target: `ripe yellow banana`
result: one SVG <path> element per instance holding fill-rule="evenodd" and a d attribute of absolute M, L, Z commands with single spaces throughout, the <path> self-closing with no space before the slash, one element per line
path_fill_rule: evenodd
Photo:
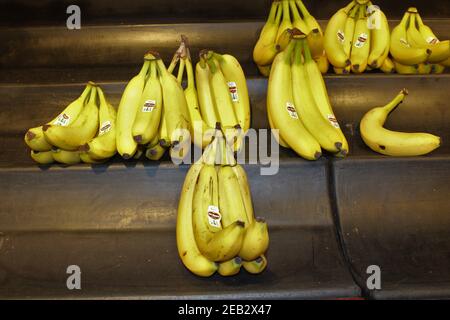
<path fill-rule="evenodd" d="M 395 66 L 395 69 L 397 73 L 406 75 L 409 74 L 418 74 L 418 71 L 419 65 L 406 65 L 402 64 L 397 61 L 394 60 L 393 62 Z"/>
<path fill-rule="evenodd" d="M 54 162 L 52 151 L 37 151 L 31 150 L 30 153 L 32 159 L 36 162 L 43 165 L 50 164 Z"/>
<path fill-rule="evenodd" d="M 128 159 L 132 158 L 137 148 L 137 142 L 134 140 L 132 131 L 142 94 L 145 85 L 145 81 L 150 63 L 149 59 L 145 61 L 138 75 L 132 78 L 127 85 L 124 91 L 118 108 L 116 124 L 117 128 L 116 137 L 116 143 L 118 152 L 124 159 Z"/>
<path fill-rule="evenodd" d="M 390 31 L 387 19 L 384 13 L 379 9 L 375 9 L 369 18 L 374 23 L 371 23 L 372 28 L 370 31 L 371 34 L 370 39 L 371 39 L 370 46 L 370 53 L 368 59 L 368 63 L 371 68 L 380 68 L 384 61 L 387 57 L 389 53 L 390 39 Z"/>
<path fill-rule="evenodd" d="M 157 161 L 161 159 L 164 155 L 166 151 L 166 148 L 162 146 L 161 145 L 158 140 L 158 142 L 154 144 L 150 144 L 145 153 L 146 157 L 150 160 Z"/>
<path fill-rule="evenodd" d="M 279 130 L 275 128 L 269 112 L 267 114 L 270 127 L 272 129 L 271 132 L 274 136 L 275 139 L 280 146 L 290 149 L 289 145 L 282 139 L 279 133 Z"/>
<path fill-rule="evenodd" d="M 160 140 L 159 141 L 160 145 L 166 148 L 168 148 L 172 146 L 171 140 L 168 134 L 166 121 L 165 116 L 165 110 L 163 106 L 163 108 L 159 128 L 159 133 L 158 135 Z"/>
<path fill-rule="evenodd" d="M 349 55 L 345 50 L 345 43 L 350 39 L 351 42 L 352 35 L 344 33 L 347 26 L 347 20 L 354 20 L 347 16 L 349 12 L 354 5 L 353 0 L 348 6 L 339 10 L 332 16 L 327 25 L 324 37 L 324 47 L 328 58 L 333 66 L 340 68 L 344 68 L 350 64 Z"/>
<path fill-rule="evenodd" d="M 89 99 L 77 118 L 70 126 L 50 125 L 45 125 L 43 129 L 46 140 L 56 147 L 66 150 L 76 150 L 81 146 L 88 142 L 96 135 L 99 124 L 99 112 L 97 102 L 97 90 L 95 86 L 91 91 Z"/>
<path fill-rule="evenodd" d="M 283 51 L 277 55 L 273 63 L 268 85 L 267 102 L 267 111 L 275 128 L 278 129 L 281 137 L 295 152 L 304 158 L 310 160 L 315 160 L 321 157 L 321 149 L 319 144 L 311 134 L 306 129 L 300 120 L 295 107 L 292 89 L 291 58 L 292 53 L 296 43 L 292 40 L 288 47 Z"/>
<path fill-rule="evenodd" d="M 391 59 L 390 57 L 386 57 L 386 59 L 385 59 L 379 69 L 385 73 L 394 73 L 395 71 L 395 67 L 394 63 Z"/>
<path fill-rule="evenodd" d="M 52 152 L 52 156 L 55 161 L 64 164 L 68 165 L 72 165 L 80 163 L 81 161 L 80 155 L 78 151 L 68 151 L 60 149 L 55 149 L 55 148 L 50 152 Z"/>
<path fill-rule="evenodd" d="M 278 30 L 276 38 L 278 43 L 278 40 L 283 32 L 288 29 L 292 29 L 292 22 L 290 16 L 290 10 L 288 1 L 281 1 L 282 13 L 282 17 Z"/>
<path fill-rule="evenodd" d="M 371 33 L 369 29 L 365 10 L 365 6 L 361 6 L 360 9 L 358 19 L 356 22 L 350 59 L 351 60 L 352 70 L 355 73 L 363 73 L 367 67 L 370 50 L 371 37 Z"/>
<path fill-rule="evenodd" d="M 424 63 L 419 64 L 417 70 L 418 74 L 430 74 L 432 70 L 432 64 L 426 62 Z"/>
<path fill-rule="evenodd" d="M 46 125 L 54 125 L 67 126 L 73 123 L 76 119 L 82 110 L 84 106 L 86 99 L 89 95 L 92 88 L 93 83 L 89 82 L 86 86 L 80 97 L 71 103 L 60 113 Z M 51 151 L 52 146 L 45 138 L 42 125 L 38 127 L 30 128 L 25 135 L 24 141 L 32 150 L 37 151 Z"/>
<path fill-rule="evenodd" d="M 80 152 L 79 155 L 81 162 L 88 164 L 99 164 L 103 163 L 108 160 L 106 159 L 95 159 L 89 156 L 89 154 L 84 152 Z"/>
<path fill-rule="evenodd" d="M 100 160 L 109 158 L 115 155 L 117 151 L 116 146 L 116 111 L 112 105 L 107 101 L 103 91 L 99 86 L 97 89 L 100 103 L 99 112 L 99 129 L 97 137 L 94 138 L 83 146 L 78 149 L 84 152 L 93 160 Z M 84 159 L 88 159 L 85 155 Z"/>
<path fill-rule="evenodd" d="M 292 24 L 293 28 L 295 28 L 299 29 L 302 33 L 307 34 L 309 34 L 311 30 L 309 28 L 303 20 L 300 15 L 300 13 L 297 6 L 294 1 L 288 1 L 292 14 L 293 19 L 292 20 Z"/>
<path fill-rule="evenodd" d="M 432 51 L 427 60 L 429 62 L 436 63 L 442 61 L 446 59 L 450 56 L 450 40 L 440 42 L 437 38 L 428 38 L 428 41 L 423 36 L 419 29 L 416 19 L 418 15 L 417 13 L 411 12 L 411 7 L 409 10 L 410 18 L 406 33 L 408 42 L 414 47 L 428 49 Z M 431 41 L 431 43 L 427 42 Z"/>
<path fill-rule="evenodd" d="M 304 21 L 309 30 L 307 34 L 307 39 L 308 45 L 314 58 L 316 58 L 323 54 L 324 48 L 324 36 L 321 28 L 319 24 L 313 16 L 309 12 L 301 0 L 297 0 L 296 3 L 303 17 L 303 21 Z"/>
<path fill-rule="evenodd" d="M 252 261 L 244 261 L 243 264 L 244 269 L 248 272 L 252 274 L 258 274 L 262 272 L 266 269 L 267 265 L 267 260 L 265 256 L 266 255 L 262 255 L 256 259 Z"/>
<path fill-rule="evenodd" d="M 407 94 L 406 89 L 403 89 L 394 99 L 385 106 L 372 109 L 365 114 L 362 119 L 360 125 L 361 135 L 366 145 L 370 147 L 372 150 L 385 155 L 396 156 L 415 156 L 427 154 L 440 146 L 440 138 L 431 134 L 425 133 L 409 133 L 392 131 L 384 128 L 383 127 L 388 115 L 401 103 Z"/>
<path fill-rule="evenodd" d="M 306 128 L 319 143 L 322 148 L 332 153 L 338 153 L 342 147 L 341 137 L 336 129 L 320 112 L 312 94 L 312 86 L 309 80 L 303 61 L 302 52 L 307 44 L 302 40 L 293 40 L 297 42 L 294 54 L 294 59 L 291 68 L 294 103 L 296 107 L 303 124 Z M 249 261 L 253 259 L 245 259 Z"/>
<path fill-rule="evenodd" d="M 269 77 L 271 68 L 271 65 L 263 66 L 257 65 L 257 67 L 260 73 L 265 77 Z"/>
<path fill-rule="evenodd" d="M 216 125 L 219 121 L 218 111 L 216 109 L 212 88 L 210 86 L 209 80 L 211 76 L 211 73 L 207 63 L 204 59 L 200 57 L 200 61 L 196 64 L 196 79 L 197 91 L 199 103 L 200 111 L 202 118 L 205 122 L 210 128 L 216 128 Z"/>
<path fill-rule="evenodd" d="M 350 74 L 351 70 L 351 65 L 348 66 L 344 68 L 340 68 L 336 67 L 333 66 L 333 69 L 336 74 L 342 75 L 346 74 Z"/>
<path fill-rule="evenodd" d="M 303 49 L 304 49 L 304 64 L 306 71 L 308 79 L 309 87 L 317 107 L 324 118 L 329 121 L 333 128 L 338 133 L 339 139 L 337 142 L 341 144 L 339 148 L 340 150 L 339 155 L 344 156 L 349 153 L 349 148 L 348 143 L 343 133 L 340 128 L 339 124 L 335 116 L 330 103 L 327 91 L 323 78 L 317 65 L 312 58 L 310 51 L 306 44 Z"/>
<path fill-rule="evenodd" d="M 179 255 L 185 267 L 198 276 L 209 277 L 217 271 L 219 265 L 202 255 L 196 244 L 192 222 L 192 203 L 195 190 L 195 187 L 198 177 L 203 166 L 202 162 L 197 162 L 191 166 L 186 176 L 181 193 L 179 202 L 176 229 L 176 238 Z"/>
<path fill-rule="evenodd" d="M 348 60 L 350 58 L 351 54 L 351 50 L 353 43 L 353 39 L 355 31 L 356 21 L 355 22 L 356 16 L 356 15 L 359 11 L 359 5 L 355 4 L 355 6 L 348 12 L 346 20 L 344 26 L 344 33 L 342 37 L 340 38 L 343 38 L 343 44 L 344 52 Z M 350 64 L 350 59 L 349 62 Z M 346 68 L 341 68 L 344 69 Z"/>
<path fill-rule="evenodd" d="M 214 57 L 218 62 L 228 85 L 229 91 L 238 123 L 242 129 L 244 134 L 247 132 L 250 127 L 251 112 L 250 109 L 250 102 L 245 74 L 241 66 L 236 58 L 228 54 L 221 55 L 214 52 Z"/>
<path fill-rule="evenodd" d="M 275 56 L 278 52 L 276 46 L 278 30 L 282 15 L 282 7 L 280 2 L 274 1 L 271 7 L 268 19 L 261 32 L 258 40 L 253 51 L 253 59 L 256 64 L 264 66 L 271 64 Z"/>
<path fill-rule="evenodd" d="M 219 264 L 218 273 L 223 276 L 232 276 L 238 274 L 242 266 L 242 260 L 240 257 L 236 257 L 232 259 Z"/>
<path fill-rule="evenodd" d="M 233 170 L 237 178 L 239 185 L 240 189 L 240 193 L 243 201 L 247 218 L 248 223 L 250 224 L 254 222 L 254 214 L 251 193 L 250 188 L 246 172 L 241 165 L 237 164 L 234 166 L 232 166 L 232 170 Z"/>
<path fill-rule="evenodd" d="M 402 64 L 407 65 L 415 65 L 426 61 L 431 53 L 431 50 L 424 48 L 415 48 L 408 42 L 406 28 L 409 21 L 410 15 L 407 11 L 403 17 L 400 23 L 395 27 L 393 29 L 391 33 L 390 52 L 394 60 L 395 60 Z"/>
<path fill-rule="evenodd" d="M 320 56 L 319 57 L 314 59 L 316 63 L 317 64 L 319 69 L 322 74 L 326 74 L 329 68 L 329 62 L 327 58 L 325 51 L 324 54 Z"/>
<path fill-rule="evenodd" d="M 432 74 L 440 74 L 444 72 L 445 68 L 445 66 L 441 64 L 432 64 L 431 71 Z"/>
<path fill-rule="evenodd" d="M 143 90 L 132 130 L 132 134 L 135 141 L 139 144 L 147 144 L 157 135 L 163 106 L 162 99 L 162 91 L 160 82 L 157 73 L 156 63 L 153 60 L 150 64 L 149 76 L 145 84 L 144 90 Z"/>
<path fill-rule="evenodd" d="M 256 220 L 247 228 L 242 246 L 239 252 L 239 256 L 246 261 L 250 261 L 255 259 L 266 252 L 269 246 L 269 236 L 267 224 L 264 219 L 260 218 L 256 218 Z"/>

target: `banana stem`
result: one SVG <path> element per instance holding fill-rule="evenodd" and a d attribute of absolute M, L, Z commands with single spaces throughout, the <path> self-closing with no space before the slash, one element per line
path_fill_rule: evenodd
<path fill-rule="evenodd" d="M 185 67 L 185 59 L 183 58 L 181 58 L 178 70 L 177 79 L 178 83 L 182 83 Z"/>
<path fill-rule="evenodd" d="M 282 18 L 282 11 L 283 13 L 282 7 L 278 2 L 277 4 L 277 11 L 274 23 L 274 25 L 279 26 Z"/>
<path fill-rule="evenodd" d="M 195 90 L 195 81 L 193 69 L 192 62 L 189 56 L 186 59 L 186 65 L 187 83 L 187 88 L 194 88 Z"/>
<path fill-rule="evenodd" d="M 289 6 L 289 2 L 287 1 L 283 1 L 282 5 L 283 11 L 283 21 L 287 21 L 291 22 Z"/>
<path fill-rule="evenodd" d="M 348 15 L 351 10 L 356 6 L 357 6 L 357 5 L 354 0 L 350 2 L 344 9 L 345 13 Z"/>
<path fill-rule="evenodd" d="M 303 50 L 305 61 L 305 62 L 310 61 L 313 59 L 311 53 L 310 49 L 307 43 L 305 41 L 303 44 Z"/>
<path fill-rule="evenodd" d="M 406 28 L 407 24 L 408 26 L 410 14 L 407 12 L 406 11 L 400 23 L 400 25 L 401 25 Z"/>
<path fill-rule="evenodd" d="M 272 3 L 269 14 L 267 21 L 267 23 L 273 24 L 277 15 L 278 7 L 278 2 L 272 2 Z"/>
<path fill-rule="evenodd" d="M 355 19 L 356 15 L 359 11 L 359 9 L 360 5 L 358 4 L 356 4 L 351 10 L 348 15 L 350 18 Z"/>
<path fill-rule="evenodd" d="M 167 70 L 168 70 L 169 73 L 173 73 L 173 71 L 178 63 L 180 59 L 179 55 L 178 54 L 174 54 L 174 55 L 170 64 Z"/>
<path fill-rule="evenodd" d="M 384 107 L 388 112 L 389 113 L 390 113 L 401 103 L 402 103 L 405 97 L 408 93 L 407 89 L 402 89 L 398 95 L 390 102 Z"/>
<path fill-rule="evenodd" d="M 297 4 L 304 18 L 308 17 L 312 16 L 311 15 L 301 0 L 296 0 L 296 4 Z"/>
<path fill-rule="evenodd" d="M 107 104 L 106 98 L 105 98 L 103 90 L 99 87 L 97 88 L 97 92 L 100 102 L 100 104 Z"/>
<path fill-rule="evenodd" d="M 88 103 L 96 103 L 97 93 L 97 88 L 95 87 L 93 87 L 90 93 L 90 94 L 89 98 Z"/>
<path fill-rule="evenodd" d="M 91 91 L 93 87 L 91 83 L 88 83 L 85 88 L 81 95 L 80 96 L 80 100 L 84 101 L 83 102 L 84 104 L 84 102 L 89 95 L 89 94 Z"/>
<path fill-rule="evenodd" d="M 287 63 L 290 63 L 293 50 L 294 50 L 296 45 L 296 41 L 292 39 L 291 40 L 288 46 L 286 47 L 285 52 L 286 56 L 285 54 L 284 58 Z"/>

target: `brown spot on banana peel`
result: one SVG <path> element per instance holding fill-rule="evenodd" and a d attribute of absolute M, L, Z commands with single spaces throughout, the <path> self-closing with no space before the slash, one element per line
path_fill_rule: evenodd
<path fill-rule="evenodd" d="M 385 150 L 387 148 L 383 145 L 379 145 L 379 147 L 381 150 Z"/>
<path fill-rule="evenodd" d="M 88 152 L 90 149 L 89 145 L 87 143 L 83 145 L 78 148 L 78 151 L 84 152 Z"/>
<path fill-rule="evenodd" d="M 50 129 L 51 125 L 46 124 L 42 126 L 42 130 L 45 131 L 47 131 L 49 127 Z"/>
<path fill-rule="evenodd" d="M 27 131 L 26 135 L 26 139 L 30 141 L 31 140 L 35 138 L 36 136 L 36 134 L 30 131 Z"/>
<path fill-rule="evenodd" d="M 236 222 L 237 225 L 243 228 L 245 227 L 245 223 L 244 222 L 239 220 L 239 221 Z"/>
<path fill-rule="evenodd" d="M 127 160 L 131 158 L 131 156 L 129 154 L 125 153 L 121 156 L 126 160 Z"/>
<path fill-rule="evenodd" d="M 345 62 L 346 66 L 352 65 L 351 64 L 351 60 L 349 59 L 348 58 Z"/>

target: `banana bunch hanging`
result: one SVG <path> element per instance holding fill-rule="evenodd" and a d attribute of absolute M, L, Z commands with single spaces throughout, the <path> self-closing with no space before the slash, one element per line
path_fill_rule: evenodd
<path fill-rule="evenodd" d="M 223 276 L 230 276 L 238 274 L 242 266 L 248 272 L 254 274 L 260 273 L 267 267 L 267 260 L 265 254 L 269 245 L 269 237 L 267 223 L 261 218 L 254 218 L 251 194 L 246 174 L 243 168 L 235 162 L 231 145 L 229 145 L 218 129 L 215 140 L 205 149 L 203 156 L 189 169 L 184 182 L 179 201 L 176 229 L 177 246 L 180 258 L 187 269 L 199 276 L 207 277 L 213 275 L 216 271 Z"/>
<path fill-rule="evenodd" d="M 293 149 L 300 156 L 308 160 L 316 160 L 321 157 L 323 149 L 340 157 L 347 155 L 349 151 L 348 143 L 338 124 L 329 101 L 326 87 L 318 66 L 314 61 L 305 35 L 299 29 L 292 29 L 290 36 L 290 41 L 285 50 L 277 54 L 273 63 L 269 78 L 267 98 L 267 111 L 270 127 L 279 131 L 272 131 L 279 144 L 284 147 Z"/>
<path fill-rule="evenodd" d="M 405 74 L 417 74 L 442 73 L 446 67 L 450 66 L 450 40 L 440 41 L 433 32 L 429 26 L 425 25 L 417 9 L 411 6 L 405 13 L 400 23 L 392 31 L 390 46 L 390 52 L 392 56 L 395 69 L 398 73 Z"/>
<path fill-rule="evenodd" d="M 331 18 L 326 26 L 324 45 L 327 56 L 336 74 L 362 73 L 367 70 L 379 69 L 388 73 L 393 71 L 393 66 L 392 61 L 388 58 L 390 39 L 390 32 L 388 22 L 386 16 L 377 6 L 373 6 L 371 2 L 367 0 L 353 0 L 345 7 L 337 11 Z"/>
<path fill-rule="evenodd" d="M 31 148 L 31 158 L 39 164 L 50 164 L 56 161 L 60 163 L 69 165 L 83 162 L 93 164 L 103 162 L 112 157 L 116 154 L 116 111 L 112 105 L 108 102 L 101 88 L 93 82 L 89 82 L 80 97 L 71 103 L 60 113 L 53 119 L 47 123 L 41 126 L 30 128 L 25 135 L 25 143 Z"/>
<path fill-rule="evenodd" d="M 301 0 L 281 0 L 277 1 L 273 1 L 271 7 L 267 21 L 262 29 L 258 40 L 254 48 L 253 55 L 253 59 L 261 73 L 268 78 L 272 63 L 276 55 L 285 49 L 290 39 L 289 31 L 294 28 L 298 29 L 307 35 L 307 41 L 314 59 L 318 65 L 321 72 L 326 73 L 329 67 L 329 65 L 324 48 L 324 39 L 322 29 L 314 17 L 309 12 Z"/>

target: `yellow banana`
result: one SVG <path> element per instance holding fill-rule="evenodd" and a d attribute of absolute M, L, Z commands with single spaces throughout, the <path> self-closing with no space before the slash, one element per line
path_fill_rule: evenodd
<path fill-rule="evenodd" d="M 441 64 L 432 64 L 431 71 L 432 74 L 440 74 L 444 72 L 445 68 L 445 66 Z"/>
<path fill-rule="evenodd" d="M 108 160 L 106 159 L 95 159 L 91 157 L 90 156 L 89 154 L 84 152 L 80 152 L 79 155 L 81 162 L 89 164 L 99 164 L 103 163 Z"/>
<path fill-rule="evenodd" d="M 163 157 L 166 151 L 166 148 L 162 146 L 161 145 L 158 141 L 156 144 L 150 145 L 147 149 L 145 154 L 146 156 L 149 160 L 158 161 Z"/>
<path fill-rule="evenodd" d="M 150 64 L 149 76 L 145 84 L 138 107 L 132 130 L 132 134 L 135 141 L 139 144 L 147 144 L 157 135 L 163 106 L 162 99 L 162 91 L 160 82 L 157 73 L 156 63 L 153 60 Z"/>
<path fill-rule="evenodd" d="M 394 73 L 395 71 L 395 65 L 393 61 L 392 61 L 390 57 L 386 57 L 386 59 L 385 59 L 379 69 L 385 73 Z"/>
<path fill-rule="evenodd" d="M 367 67 L 369 54 L 370 54 L 371 33 L 368 28 L 368 24 L 366 15 L 365 10 L 365 6 L 361 6 L 360 9 L 358 19 L 356 22 L 350 59 L 351 60 L 352 70 L 355 73 L 363 73 Z"/>
<path fill-rule="evenodd" d="M 168 148 L 172 145 L 171 140 L 168 134 L 166 121 L 165 116 L 165 112 L 164 107 L 162 111 L 161 119 L 159 127 L 158 135 L 160 140 L 159 141 L 160 145 L 163 147 Z"/>
<path fill-rule="evenodd" d="M 317 64 L 319 69 L 322 74 L 326 74 L 329 68 L 329 63 L 325 51 L 324 54 L 320 56 L 319 57 L 314 59 Z"/>
<path fill-rule="evenodd" d="M 278 40 L 283 32 L 288 29 L 292 29 L 292 22 L 290 16 L 290 12 L 289 5 L 288 1 L 281 1 L 280 7 L 281 5 L 282 9 L 282 17 L 278 30 L 276 38 L 278 42 Z"/>
<path fill-rule="evenodd" d="M 252 274 L 258 274 L 262 272 L 266 269 L 267 265 L 267 260 L 265 256 L 266 255 L 262 255 L 256 259 L 252 261 L 244 261 L 243 264 L 244 269 L 248 272 Z"/>
<path fill-rule="evenodd" d="M 307 39 L 308 45 L 314 58 L 316 58 L 323 54 L 324 48 L 324 36 L 321 28 L 319 24 L 313 16 L 309 12 L 301 0 L 297 0 L 296 3 L 299 8 L 301 13 L 303 17 L 303 20 L 310 31 L 307 34 Z"/>
<path fill-rule="evenodd" d="M 426 62 L 424 63 L 419 64 L 417 70 L 418 74 L 430 74 L 432 70 L 432 64 Z"/>
<path fill-rule="evenodd" d="M 267 102 L 267 111 L 275 128 L 278 129 L 281 137 L 295 152 L 304 158 L 310 160 L 315 160 L 321 157 L 321 149 L 319 144 L 311 134 L 306 129 L 300 120 L 295 107 L 292 89 L 292 77 L 290 65 L 291 57 L 296 42 L 291 41 L 288 47 L 282 52 L 277 55 L 273 63 L 268 85 Z"/>
<path fill-rule="evenodd" d="M 207 63 L 202 57 L 196 66 L 196 81 L 198 97 L 199 105 L 201 113 L 202 118 L 205 122 L 210 128 L 216 128 L 216 125 L 219 121 L 218 111 L 216 109 L 214 98 L 210 85 L 209 80 L 211 76 L 211 73 Z"/>
<path fill-rule="evenodd" d="M 255 259 L 266 252 L 269 246 L 269 236 L 267 224 L 263 218 L 257 218 L 246 230 L 244 240 L 241 248 L 239 252 L 239 256 L 246 261 L 250 261 Z"/>
<path fill-rule="evenodd" d="M 340 68 L 336 67 L 333 66 L 333 69 L 335 73 L 341 75 L 346 74 L 350 74 L 351 70 L 351 65 L 348 66 L 344 68 Z"/>
<path fill-rule="evenodd" d="M 118 152 L 124 159 L 128 159 L 132 158 L 137 148 L 137 142 L 134 140 L 132 130 L 145 84 L 145 80 L 150 63 L 149 59 L 145 61 L 138 75 L 132 78 L 127 85 L 124 91 L 118 108 L 116 124 L 117 128 L 116 135 L 116 143 Z"/>
<path fill-rule="evenodd" d="M 292 14 L 292 24 L 293 28 L 295 28 L 299 29 L 302 33 L 307 34 L 309 34 L 311 30 L 309 28 L 306 24 L 301 17 L 297 6 L 294 1 L 288 1 Z"/>
<path fill-rule="evenodd" d="M 344 52 L 348 60 L 350 58 L 351 54 L 351 49 L 353 44 L 353 40 L 355 29 L 356 22 L 355 20 L 357 12 L 358 14 L 359 9 L 359 5 L 354 4 L 356 5 L 348 12 L 346 20 L 344 25 L 343 44 Z"/>
<path fill-rule="evenodd" d="M 278 51 L 277 50 L 276 46 L 278 30 L 280 22 L 282 15 L 282 8 L 280 2 L 274 1 L 271 7 L 268 19 L 261 32 L 258 40 L 253 51 L 253 58 L 254 62 L 258 65 L 269 65 L 273 60 Z"/>
<path fill-rule="evenodd" d="M 275 128 L 273 122 L 271 118 L 270 113 L 267 113 L 269 123 L 271 130 L 272 128 L 271 133 L 273 134 L 275 139 L 280 146 L 290 149 L 289 145 L 282 139 L 279 133 L 279 130 Z"/>
<path fill-rule="evenodd" d="M 238 274 L 242 266 L 242 260 L 240 257 L 236 257 L 232 259 L 219 264 L 218 273 L 223 276 L 232 276 Z"/>
<path fill-rule="evenodd" d="M 246 214 L 248 223 L 250 224 L 254 222 L 254 214 L 251 194 L 248 180 L 247 175 L 245 171 L 241 165 L 237 164 L 234 166 L 232 166 L 232 170 L 233 170 L 237 178 L 239 185 L 240 189 L 240 193 L 242 198 Z"/>
<path fill-rule="evenodd" d="M 72 165 L 80 163 L 81 161 L 80 155 L 78 151 L 68 151 L 60 149 L 52 149 L 52 156 L 55 161 L 64 164 L 68 165 Z"/>
<path fill-rule="evenodd" d="M 385 155 L 396 156 L 415 156 L 427 154 L 439 147 L 441 142 L 439 137 L 426 133 L 409 133 L 392 131 L 384 128 L 383 127 L 388 115 L 400 104 L 408 93 L 404 88 L 394 99 L 385 106 L 374 108 L 368 111 L 363 117 L 360 124 L 361 135 L 366 145 L 370 147 L 372 150 Z"/>
<path fill-rule="evenodd" d="M 271 68 L 271 65 L 265 66 L 263 66 L 257 65 L 257 67 L 260 73 L 265 77 L 269 77 Z"/>
<path fill-rule="evenodd" d="M 48 121 L 47 125 L 54 125 L 67 126 L 73 123 L 76 119 L 80 113 L 84 106 L 86 98 L 88 97 L 92 88 L 93 83 L 89 82 L 86 86 L 80 97 L 71 103 L 57 116 L 49 122 Z M 30 128 L 25 135 L 24 141 L 32 150 L 37 151 L 51 151 L 52 146 L 45 138 L 42 125 L 38 127 Z"/>
<path fill-rule="evenodd" d="M 195 187 L 200 172 L 203 166 L 202 162 L 197 162 L 191 166 L 186 176 L 181 193 L 179 202 L 176 229 L 176 236 L 178 252 L 181 259 L 186 268 L 198 276 L 209 277 L 217 271 L 218 265 L 214 262 L 209 260 L 204 256 L 200 252 L 195 241 L 194 231 L 192 224 L 192 204 Z"/>
<path fill-rule="evenodd" d="M 75 150 L 91 140 L 96 135 L 99 124 L 99 112 L 97 104 L 97 90 L 95 86 L 91 91 L 89 100 L 75 121 L 69 126 L 49 125 L 45 125 L 43 129 L 46 140 L 56 147 L 67 150 Z"/>
<path fill-rule="evenodd" d="M 374 23 L 371 23 L 372 28 L 370 31 L 370 53 L 368 59 L 368 63 L 371 68 L 380 68 L 384 61 L 387 57 L 389 53 L 390 39 L 390 31 L 387 19 L 384 13 L 379 9 L 375 9 L 369 18 Z"/>
<path fill-rule="evenodd" d="M 396 72 L 400 74 L 418 74 L 418 71 L 419 65 L 404 65 L 394 60 L 393 62 L 394 62 Z"/>
<path fill-rule="evenodd" d="M 50 164 L 54 162 L 52 151 L 37 151 L 31 150 L 30 153 L 32 159 L 36 162 L 43 165 Z"/>
<path fill-rule="evenodd" d="M 404 65 L 415 65 L 426 61 L 431 53 L 431 50 L 424 48 L 415 48 L 408 42 L 407 37 L 406 28 L 409 22 L 410 15 L 407 11 L 403 17 L 400 23 L 395 27 L 393 29 L 391 33 L 390 50 L 393 59 Z"/>

